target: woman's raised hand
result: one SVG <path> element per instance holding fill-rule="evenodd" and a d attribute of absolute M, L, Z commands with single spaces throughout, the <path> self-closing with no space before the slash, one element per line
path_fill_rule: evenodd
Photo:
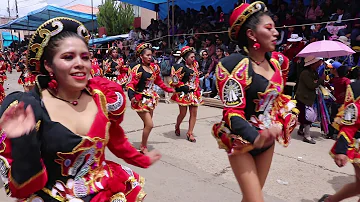
<path fill-rule="evenodd" d="M 20 103 L 14 106 L 9 107 L 3 114 L 0 119 L 0 125 L 3 130 L 8 138 L 16 138 L 30 133 L 35 127 L 36 123 L 34 113 L 32 108 L 30 104 L 24 110 L 24 104 L 25 103 L 21 102 Z"/>

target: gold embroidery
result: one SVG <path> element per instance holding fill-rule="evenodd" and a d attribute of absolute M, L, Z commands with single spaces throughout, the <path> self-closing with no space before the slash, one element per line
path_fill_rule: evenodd
<path fill-rule="evenodd" d="M 97 94 L 99 97 L 100 105 L 103 113 L 108 119 L 108 113 L 106 105 L 107 103 L 106 98 L 102 91 L 101 91 L 97 89 L 93 89 L 93 93 Z"/>
<path fill-rule="evenodd" d="M 42 189 L 42 191 L 50 196 L 55 199 L 61 202 L 65 202 L 66 200 L 66 199 L 58 195 L 54 196 L 53 196 L 51 191 L 45 187 Z"/>
<path fill-rule="evenodd" d="M 121 193 L 118 193 L 114 195 L 110 198 L 110 202 L 125 202 L 127 201 L 125 195 L 126 194 L 119 192 Z"/>
<path fill-rule="evenodd" d="M 38 131 L 39 131 L 41 123 L 41 120 L 37 120 L 39 121 L 37 122 L 35 127 L 37 132 Z"/>
<path fill-rule="evenodd" d="M 142 202 L 144 199 L 146 195 L 146 193 L 142 190 L 144 189 L 141 189 L 137 196 L 136 201 L 137 202 Z"/>

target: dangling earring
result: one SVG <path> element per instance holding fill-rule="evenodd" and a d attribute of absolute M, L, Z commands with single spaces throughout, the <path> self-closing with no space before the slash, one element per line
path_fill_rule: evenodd
<path fill-rule="evenodd" d="M 255 38 L 254 42 L 255 42 L 253 46 L 254 49 L 256 50 L 260 49 L 261 45 L 255 41 L 257 40 Z"/>
<path fill-rule="evenodd" d="M 57 89 L 58 85 L 54 75 L 51 71 L 49 74 L 50 78 L 50 82 L 48 84 L 48 88 L 49 88 L 57 93 Z"/>

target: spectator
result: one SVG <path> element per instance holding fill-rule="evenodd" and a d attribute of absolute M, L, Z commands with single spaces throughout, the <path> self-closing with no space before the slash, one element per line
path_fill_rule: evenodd
<path fill-rule="evenodd" d="M 360 44 L 360 20 L 358 19 L 353 22 L 352 28 L 353 28 L 351 32 L 351 45 L 354 46 L 359 46 Z M 360 11 L 358 11 L 358 12 L 355 16 L 355 18 L 360 18 Z M 358 7 L 360 7 L 359 5 Z"/>
<path fill-rule="evenodd" d="M 216 49 L 219 48 L 220 48 L 225 51 L 226 51 L 227 48 L 226 47 L 223 42 L 222 38 L 219 36 L 216 38 Z"/>
<path fill-rule="evenodd" d="M 224 50 L 221 48 L 217 48 L 216 51 L 216 56 L 213 56 L 212 58 L 212 62 L 208 70 L 206 75 L 205 76 L 205 91 L 207 92 L 211 92 L 211 89 L 215 82 L 216 77 L 214 73 L 215 73 L 215 68 L 221 59 L 225 57 Z M 211 82 L 212 80 L 212 84 Z"/>
<path fill-rule="evenodd" d="M 314 22 L 317 20 L 317 15 L 318 17 L 320 12 L 320 8 L 317 4 L 317 0 L 312 0 L 310 1 L 310 5 L 307 9 L 305 13 L 305 18 L 307 21 Z"/>
<path fill-rule="evenodd" d="M 292 25 L 296 25 L 296 19 L 294 18 L 293 17 L 291 12 L 290 11 L 286 11 L 286 15 L 285 19 L 283 23 L 283 25 L 288 26 Z M 277 26 L 276 24 L 275 22 L 275 26 Z"/>
<path fill-rule="evenodd" d="M 349 19 L 351 18 L 351 16 L 350 14 L 345 12 L 345 9 L 343 5 L 339 5 L 337 9 L 337 10 L 336 14 L 333 15 L 330 20 L 335 21 L 337 22 L 333 24 L 335 25 L 333 26 L 342 26 L 347 25 L 347 27 L 338 31 L 338 35 L 340 36 L 344 36 L 350 33 L 351 33 L 351 23 L 349 22 L 346 23 L 341 21 Z"/>
<path fill-rule="evenodd" d="M 332 0 L 326 0 L 324 4 L 321 5 L 321 9 L 323 12 L 325 17 L 328 18 L 333 15 L 336 11 L 335 6 L 333 4 Z"/>
<path fill-rule="evenodd" d="M 206 72 L 207 73 L 210 66 L 212 62 L 212 60 L 213 59 L 209 58 L 209 54 L 208 54 L 207 50 L 202 50 L 200 53 L 201 58 L 199 62 L 200 68 L 200 72 L 199 70 L 200 76 L 199 75 L 200 81 L 200 85 L 201 89 L 206 90 L 204 87 L 204 81 Z"/>
<path fill-rule="evenodd" d="M 188 45 L 188 43 L 185 39 L 184 36 L 180 36 L 179 39 L 178 49 L 180 50 L 184 47 Z"/>
<path fill-rule="evenodd" d="M 319 78 L 317 71 L 322 64 L 322 58 L 317 58 L 313 56 L 309 56 L 305 58 L 305 69 L 301 72 L 296 93 L 297 104 L 297 108 L 298 108 L 300 112 L 299 117 L 300 127 L 298 131 L 298 135 L 304 136 L 303 141 L 312 144 L 316 144 L 315 140 L 311 139 L 310 128 L 312 123 L 314 119 L 317 115 L 313 108 L 314 103 L 316 98 L 316 94 L 315 90 L 319 85 L 323 83 L 324 78 Z"/>
<path fill-rule="evenodd" d="M 207 50 L 209 54 L 209 58 L 210 56 L 211 58 L 215 55 L 216 47 L 214 44 L 214 42 L 213 37 L 209 36 L 206 38 L 205 45 Z"/>

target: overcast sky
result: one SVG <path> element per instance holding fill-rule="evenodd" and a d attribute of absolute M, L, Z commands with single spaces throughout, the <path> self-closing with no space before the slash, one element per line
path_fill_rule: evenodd
<path fill-rule="evenodd" d="M 91 6 L 91 0 L 38 0 L 17 0 L 18 2 L 19 17 L 23 16 L 32 11 L 38 9 L 47 5 L 48 4 L 50 4 L 62 7 L 66 7 L 78 4 L 82 4 Z M 8 0 L 0 0 L 0 16 L 8 16 L 7 8 L 8 2 Z M 15 3 L 15 0 L 9 0 L 10 2 L 10 7 L 11 15 L 12 17 L 16 17 Z M 96 7 L 100 4 L 101 4 L 102 0 L 93 0 L 93 4 L 95 8 Z"/>

